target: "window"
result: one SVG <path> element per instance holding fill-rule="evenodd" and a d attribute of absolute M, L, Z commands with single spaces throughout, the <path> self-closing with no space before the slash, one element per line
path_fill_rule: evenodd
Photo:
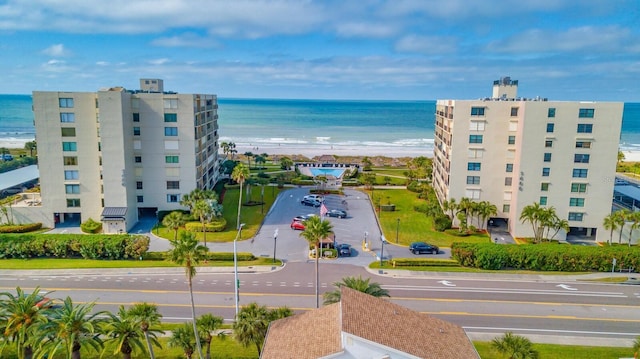
<path fill-rule="evenodd" d="M 170 155 L 172 156 L 165 156 L 165 163 L 179 163 L 179 156 L 175 155 Z"/>
<path fill-rule="evenodd" d="M 485 108 L 483 107 L 471 107 L 471 116 L 484 116 L 485 114 Z"/>
<path fill-rule="evenodd" d="M 75 137 L 76 135 L 76 129 L 72 127 L 65 127 L 61 128 L 61 133 L 62 137 Z"/>
<path fill-rule="evenodd" d="M 585 198 L 570 198 L 570 204 L 568 204 L 572 207 L 584 207 Z"/>
<path fill-rule="evenodd" d="M 548 191 L 549 189 L 549 184 L 548 182 L 544 182 L 542 183 L 541 184 L 541 191 Z"/>
<path fill-rule="evenodd" d="M 484 131 L 485 129 L 485 122 L 483 121 L 470 121 L 470 125 L 469 130 L 472 131 Z"/>
<path fill-rule="evenodd" d="M 511 186 L 512 184 L 512 177 L 505 177 L 505 178 L 504 182 L 505 186 Z"/>
<path fill-rule="evenodd" d="M 553 141 L 551 140 L 546 140 L 545 143 L 545 148 L 549 148 L 553 147 Z"/>
<path fill-rule="evenodd" d="M 177 122 L 177 114 L 173 113 L 165 113 L 164 116 L 164 122 Z"/>
<path fill-rule="evenodd" d="M 176 127 L 166 127 L 165 126 L 164 131 L 165 136 L 177 136 L 178 134 L 178 128 Z"/>
<path fill-rule="evenodd" d="M 467 176 L 466 184 L 479 185 L 480 183 L 480 176 Z"/>
<path fill-rule="evenodd" d="M 77 165 L 77 157 L 73 156 L 65 156 L 64 155 L 63 160 L 64 165 Z"/>
<path fill-rule="evenodd" d="M 576 143 L 575 147 L 578 148 L 591 148 L 591 142 L 589 141 L 576 141 Z"/>
<path fill-rule="evenodd" d="M 167 109 L 177 109 L 178 107 L 178 99 L 164 99 L 164 108 Z"/>
<path fill-rule="evenodd" d="M 544 162 L 550 162 L 551 160 L 552 154 L 550 153 L 544 153 Z"/>
<path fill-rule="evenodd" d="M 62 142 L 63 151 L 77 151 L 77 146 L 76 142 Z"/>
<path fill-rule="evenodd" d="M 475 162 L 469 162 L 468 165 L 468 170 L 471 171 L 480 171 L 481 169 L 481 163 Z"/>
<path fill-rule="evenodd" d="M 549 133 L 553 133 L 554 131 L 554 123 L 547 123 L 546 128 L 546 132 Z"/>
<path fill-rule="evenodd" d="M 509 136 L 508 137 L 508 144 L 511 145 L 515 144 L 515 136 L 511 135 Z"/>
<path fill-rule="evenodd" d="M 138 109 L 139 107 L 139 98 L 132 98 L 131 101 L 131 107 L 135 109 Z"/>
<path fill-rule="evenodd" d="M 593 118 L 594 116 L 594 109 L 586 108 L 582 108 L 580 109 L 579 110 L 579 118 Z"/>
<path fill-rule="evenodd" d="M 62 108 L 73 108 L 74 106 L 74 99 L 72 98 L 59 98 L 59 107 Z"/>
<path fill-rule="evenodd" d="M 144 199 L 142 195 L 139 195 L 135 198 L 137 198 L 137 203 L 143 203 Z"/>
<path fill-rule="evenodd" d="M 550 168 L 546 167 L 544 168 L 542 168 L 542 176 L 546 177 L 550 175 Z"/>
<path fill-rule="evenodd" d="M 571 186 L 571 192 L 574 193 L 585 193 L 587 188 L 587 184 L 585 183 L 572 183 Z"/>
<path fill-rule="evenodd" d="M 78 180 L 79 178 L 79 171 L 75 170 L 65 170 L 64 173 L 65 180 Z"/>
<path fill-rule="evenodd" d="M 79 194 L 80 192 L 80 185 L 78 184 L 69 184 L 65 185 L 65 193 L 70 194 Z"/>
<path fill-rule="evenodd" d="M 478 189 L 467 189 L 465 192 L 465 197 L 474 200 L 480 199 L 480 192 L 482 192 Z"/>
<path fill-rule="evenodd" d="M 135 163 L 141 163 L 142 161 L 142 157 L 140 156 L 135 156 L 134 159 Z"/>
<path fill-rule="evenodd" d="M 471 158 L 482 158 L 483 156 L 483 150 L 481 149 L 469 149 L 468 152 L 468 157 Z"/>
<path fill-rule="evenodd" d="M 539 204 L 542 205 L 547 205 L 547 197 L 545 196 L 541 196 L 539 199 Z"/>
<path fill-rule="evenodd" d="M 511 117 L 515 117 L 518 116 L 518 107 L 511 107 L 511 114 L 510 112 Z"/>
<path fill-rule="evenodd" d="M 133 135 L 136 136 L 140 136 L 141 132 L 140 127 L 133 127 Z"/>
<path fill-rule="evenodd" d="M 178 194 L 167 194 L 167 202 L 170 203 L 176 203 L 180 201 L 180 195 Z"/>
<path fill-rule="evenodd" d="M 516 121 L 510 121 L 508 131 L 513 132 L 517 131 L 518 129 L 518 122 Z"/>
<path fill-rule="evenodd" d="M 138 113 L 133 113 L 133 122 L 140 122 L 140 114 Z"/>
<path fill-rule="evenodd" d="M 136 181 L 136 189 L 141 190 L 143 189 L 143 182 L 141 181 Z"/>
<path fill-rule="evenodd" d="M 511 163 L 507 163 L 506 166 L 506 172 L 513 172 L 513 164 Z"/>
<path fill-rule="evenodd" d="M 65 123 L 71 123 L 75 122 L 75 114 L 73 113 L 60 113 L 60 122 Z"/>
<path fill-rule="evenodd" d="M 574 212 L 569 212 L 568 215 L 568 220 L 571 221 L 583 221 L 583 219 L 584 213 Z"/>
<path fill-rule="evenodd" d="M 476 144 L 481 144 L 483 140 L 483 136 L 481 135 L 470 135 L 469 138 L 469 143 Z"/>
<path fill-rule="evenodd" d="M 66 200 L 67 204 L 67 207 L 80 207 L 80 199 L 68 199 Z"/>
<path fill-rule="evenodd" d="M 573 169 L 572 176 L 574 178 L 586 178 L 588 173 L 588 170 L 586 169 Z"/>
<path fill-rule="evenodd" d="M 501 210 L 505 213 L 508 213 L 510 210 L 510 204 L 503 204 L 503 209 Z"/>
<path fill-rule="evenodd" d="M 171 189 L 180 189 L 180 182 L 178 181 L 167 181 L 166 184 L 166 189 L 170 190 Z"/>
<path fill-rule="evenodd" d="M 577 132 L 580 133 L 592 133 L 593 124 L 578 124 L 577 127 Z"/>
<path fill-rule="evenodd" d="M 590 157 L 590 155 L 588 154 L 574 154 L 574 163 L 589 163 Z"/>
<path fill-rule="evenodd" d="M 556 112 L 556 108 L 549 108 L 548 111 L 548 118 L 555 118 Z"/>

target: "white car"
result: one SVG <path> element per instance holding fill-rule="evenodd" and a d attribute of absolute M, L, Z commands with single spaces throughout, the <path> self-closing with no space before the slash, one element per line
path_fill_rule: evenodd
<path fill-rule="evenodd" d="M 322 195 L 312 194 L 310 195 L 305 195 L 302 200 L 317 201 L 321 203 L 324 202 L 324 198 Z"/>

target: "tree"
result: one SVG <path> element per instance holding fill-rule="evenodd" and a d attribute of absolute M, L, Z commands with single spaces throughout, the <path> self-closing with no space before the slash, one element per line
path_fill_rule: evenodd
<path fill-rule="evenodd" d="M 211 359 L 211 343 L 213 339 L 215 331 L 219 329 L 222 325 L 224 321 L 222 317 L 216 316 L 208 313 L 201 316 L 197 319 L 196 324 L 201 335 L 201 339 L 205 342 L 206 348 L 206 352 L 205 359 Z M 223 337 L 223 335 L 218 335 Z"/>
<path fill-rule="evenodd" d="M 616 215 L 616 220 L 617 220 L 620 227 L 618 244 L 621 244 L 621 239 L 623 232 L 624 227 L 626 223 L 628 217 L 631 213 L 632 212 L 627 209 L 624 209 L 614 212 L 614 215 Z"/>
<path fill-rule="evenodd" d="M 459 202 L 457 206 L 457 213 L 464 213 L 465 220 L 464 221 L 467 225 L 469 222 L 469 218 L 468 218 L 473 206 L 473 201 L 470 199 L 466 197 L 462 197 Z"/>
<path fill-rule="evenodd" d="M 223 151 L 223 153 L 226 157 L 229 154 L 230 150 L 230 145 L 227 141 L 220 143 L 220 147 Z"/>
<path fill-rule="evenodd" d="M 266 157 L 261 155 L 256 155 L 254 158 L 254 160 L 256 164 L 256 166 L 260 167 L 260 165 L 264 165 L 266 162 Z"/>
<path fill-rule="evenodd" d="M 23 291 L 20 287 L 17 287 L 15 295 L 9 292 L 4 292 L 0 293 L 0 297 L 4 297 L 0 302 L 0 323 L 5 341 L 14 343 L 19 359 L 30 359 L 33 353 L 33 349 L 31 345 L 30 336 L 33 328 L 46 319 L 48 304 L 48 300 L 42 301 L 48 293 L 41 292 L 37 286 L 32 293 L 28 294 Z"/>
<path fill-rule="evenodd" d="M 376 297 L 390 297 L 390 296 L 387 290 L 382 288 L 379 283 L 370 283 L 370 278 L 364 279 L 360 277 L 344 277 L 341 282 L 334 282 L 333 285 L 337 288 L 333 291 L 323 293 L 324 305 L 336 303 L 340 301 L 341 295 L 341 288 L 344 287 L 350 288 Z"/>
<path fill-rule="evenodd" d="M 483 201 L 479 203 L 478 209 L 478 213 L 482 221 L 482 225 L 479 227 L 483 229 L 485 228 L 487 223 L 487 219 L 493 216 L 497 215 L 497 207 L 493 204 L 487 201 Z"/>
<path fill-rule="evenodd" d="M 182 349 L 187 359 L 191 358 L 194 352 L 194 342 L 197 337 L 194 332 L 190 327 L 190 323 L 183 323 L 183 325 L 176 328 L 172 331 L 172 335 L 169 339 L 168 344 L 171 347 L 178 348 Z"/>
<path fill-rule="evenodd" d="M 565 232 L 569 232 L 570 228 L 569 223 L 568 221 L 564 219 L 560 219 L 558 216 L 554 216 L 550 228 L 551 228 L 555 231 L 554 232 L 550 238 L 549 236 L 549 241 L 553 240 L 557 234 L 560 230 L 564 230 Z"/>
<path fill-rule="evenodd" d="M 628 214 L 626 219 L 631 221 L 632 222 L 630 228 L 628 242 L 628 246 L 630 247 L 631 246 L 632 236 L 633 230 L 639 227 L 640 225 L 640 212 L 631 212 Z"/>
<path fill-rule="evenodd" d="M 251 158 L 255 156 L 254 155 L 252 152 L 245 152 L 244 154 L 247 158 L 248 164 L 248 168 L 251 169 L 250 162 L 251 164 Z"/>
<path fill-rule="evenodd" d="M 362 181 L 365 185 L 367 189 L 372 189 L 376 182 L 376 174 L 374 173 L 363 173 L 360 175 Z"/>
<path fill-rule="evenodd" d="M 199 218 L 202 228 L 203 239 L 205 248 L 207 246 L 206 233 L 206 225 L 209 220 L 213 214 L 212 206 L 209 201 L 205 200 L 198 200 L 192 210 L 193 215 Z"/>
<path fill-rule="evenodd" d="M 292 311 L 285 307 L 277 308 L 269 311 L 266 306 L 261 306 L 254 302 L 244 306 L 238 312 L 238 317 L 233 326 L 234 331 L 234 335 L 237 341 L 246 347 L 251 345 L 255 345 L 259 355 L 260 355 L 267 332 L 268 327 L 271 321 L 283 318 L 292 315 Z"/>
<path fill-rule="evenodd" d="M 234 169 L 231 176 L 233 180 L 240 184 L 239 195 L 238 206 L 237 219 L 237 223 L 236 230 L 239 230 L 240 226 L 241 205 L 242 203 L 242 190 L 243 184 L 248 177 L 249 177 L 250 173 L 249 169 L 242 164 L 240 162 Z"/>
<path fill-rule="evenodd" d="M 280 159 L 280 165 L 281 169 L 285 170 L 289 170 L 294 164 L 293 160 L 290 158 L 285 156 L 281 158 Z"/>
<path fill-rule="evenodd" d="M 633 347 L 634 355 L 636 355 L 640 354 L 640 336 L 636 338 L 633 343 Z"/>
<path fill-rule="evenodd" d="M 26 142 L 24 148 L 25 150 L 29 150 L 30 154 L 30 157 L 33 157 L 33 153 L 36 149 L 37 151 L 37 144 L 35 140 L 34 141 L 30 141 Z"/>
<path fill-rule="evenodd" d="M 103 328 L 105 336 L 109 338 L 105 341 L 114 343 L 114 349 L 112 353 L 114 355 L 121 353 L 124 359 L 131 359 L 131 355 L 135 348 L 143 352 L 145 351 L 145 345 L 142 338 L 145 336 L 140 326 L 139 319 L 135 317 L 121 305 L 117 315 L 109 313 L 109 317 Z M 155 345 L 160 345 L 154 335 Z"/>
<path fill-rule="evenodd" d="M 533 345 L 530 340 L 524 337 L 516 335 L 508 331 L 504 336 L 498 338 L 494 338 L 492 342 L 492 347 L 505 356 L 510 359 L 537 359 L 539 355 L 537 351 L 533 349 Z"/>
<path fill-rule="evenodd" d="M 218 196 L 216 192 L 209 190 L 204 190 L 196 188 L 189 193 L 184 195 L 181 200 L 180 204 L 189 208 L 192 212 L 198 202 L 204 200 L 218 200 Z"/>
<path fill-rule="evenodd" d="M 605 230 L 610 230 L 610 240 L 609 238 L 608 243 L 610 246 L 612 242 L 613 232 L 618 229 L 618 221 L 616 218 L 615 212 L 614 212 L 605 217 L 603 221 L 603 226 Z"/>
<path fill-rule="evenodd" d="M 617 158 L 617 162 L 619 163 L 624 162 L 625 158 L 625 156 L 623 152 L 619 150 L 618 151 Z"/>
<path fill-rule="evenodd" d="M 442 209 L 444 213 L 449 212 L 449 218 L 453 221 L 455 218 L 455 214 L 454 214 L 457 210 L 457 204 L 455 198 L 450 199 L 442 202 Z"/>
<path fill-rule="evenodd" d="M 332 232 L 333 228 L 330 222 L 322 220 L 319 216 L 313 216 L 303 222 L 305 227 L 304 231 L 300 235 L 307 240 L 310 244 L 314 245 L 315 262 L 316 282 L 315 295 L 316 293 L 316 307 L 319 308 L 319 296 L 318 292 L 319 280 L 319 256 L 320 258 L 319 244 L 321 240 L 328 237 Z"/>
<path fill-rule="evenodd" d="M 363 171 L 371 171 L 372 169 L 373 164 L 369 157 L 367 156 L 366 156 L 362 158 Z"/>
<path fill-rule="evenodd" d="M 178 241 L 169 241 L 173 248 L 169 252 L 169 258 L 177 264 L 185 267 L 185 272 L 188 282 L 191 303 L 193 332 L 196 340 L 196 348 L 199 354 L 199 358 L 203 358 L 202 351 L 197 330 L 196 323 L 195 305 L 193 295 L 193 289 L 192 280 L 196 273 L 196 266 L 206 259 L 208 250 L 206 246 L 200 245 L 193 234 L 194 233 L 181 232 Z"/>
<path fill-rule="evenodd" d="M 156 333 L 161 331 L 149 328 L 153 325 L 159 325 L 162 316 L 158 311 L 157 305 L 145 302 L 140 303 L 136 303 L 128 310 L 127 315 L 136 320 L 145 338 L 146 344 L 151 359 L 155 358 L 152 344 L 160 345 L 153 342 Z"/>
<path fill-rule="evenodd" d="M 162 223 L 165 227 L 169 228 L 175 231 L 174 240 L 177 240 L 178 232 L 179 228 L 184 226 L 187 220 L 182 212 L 178 211 L 172 211 L 167 215 L 163 218 Z"/>
<path fill-rule="evenodd" d="M 543 224 L 544 216 L 544 208 L 540 206 L 540 204 L 535 201 L 532 205 L 528 205 L 524 207 L 519 218 L 522 223 L 530 222 L 534 235 L 534 239 L 537 243 L 541 240 L 544 228 Z"/>
<path fill-rule="evenodd" d="M 62 307 L 52 311 L 48 321 L 44 322 L 38 326 L 38 331 L 41 345 L 38 349 L 38 358 L 47 357 L 53 358 L 59 350 L 63 349 L 67 358 L 76 359 L 81 359 L 81 349 L 88 346 L 99 352 L 103 347 L 103 342 L 100 335 L 100 327 L 106 321 L 103 317 L 109 312 L 104 311 L 93 312 L 95 302 L 86 303 L 75 305 L 69 296 L 63 302 Z"/>

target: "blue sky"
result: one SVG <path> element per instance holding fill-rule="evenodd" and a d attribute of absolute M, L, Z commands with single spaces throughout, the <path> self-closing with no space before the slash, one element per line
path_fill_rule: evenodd
<path fill-rule="evenodd" d="M 293 0 L 189 0 L 0 0 L 0 93 L 30 93 L 34 90 L 91 91 L 114 85 L 136 90 L 139 78 L 163 78 L 166 90 L 190 93 L 214 93 L 222 97 L 270 98 L 429 100 L 442 98 L 471 99 L 490 95 L 492 82 L 505 75 L 520 81 L 519 95 L 527 97 L 540 96 L 555 100 L 587 100 L 640 102 L 640 2 L 636 0 Z"/>

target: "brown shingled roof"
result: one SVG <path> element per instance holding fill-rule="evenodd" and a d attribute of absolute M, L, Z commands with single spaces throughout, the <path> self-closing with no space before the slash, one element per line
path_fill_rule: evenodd
<path fill-rule="evenodd" d="M 436 358 L 461 359 L 480 358 L 464 330 L 460 326 L 423 314 L 411 310 L 384 299 L 377 298 L 346 287 L 341 287 L 341 302 L 283 319 L 271 323 L 260 359 L 290 358 L 303 359 L 321 357 L 342 352 L 342 332 L 421 358 Z"/>

